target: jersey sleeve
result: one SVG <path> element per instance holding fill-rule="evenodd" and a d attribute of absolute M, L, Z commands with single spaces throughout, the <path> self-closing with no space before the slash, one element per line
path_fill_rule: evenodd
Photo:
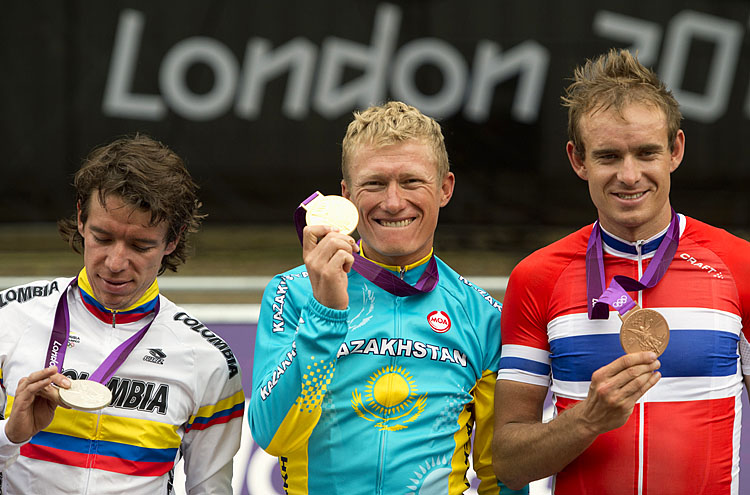
<path fill-rule="evenodd" d="M 518 491 L 512 491 L 496 478 L 493 470 L 491 445 L 494 428 L 494 390 L 501 354 L 501 311 L 502 305 L 482 289 L 474 287 L 481 297 L 467 297 L 469 313 L 481 340 L 482 358 L 482 374 L 472 391 L 473 401 L 473 418 L 475 430 L 472 449 L 473 467 L 480 482 L 478 489 L 478 495 L 503 494 L 528 494 L 528 487 Z"/>
<path fill-rule="evenodd" d="M 20 452 L 21 446 L 27 442 L 20 444 L 13 444 L 7 437 L 5 431 L 7 420 L 0 420 L 0 473 L 1 473 L 16 460 Z"/>
<path fill-rule="evenodd" d="M 202 394 L 197 411 L 189 418 L 182 441 L 181 450 L 184 456 L 184 466 L 186 477 L 186 492 L 190 495 L 198 495 L 218 493 L 231 493 L 232 465 L 234 456 L 239 449 L 242 429 L 245 401 L 239 367 L 234 373 L 228 369 L 223 357 L 215 358 L 215 349 L 211 348 L 211 357 L 204 357 L 203 363 L 215 363 L 212 370 L 205 370 L 208 379 L 203 381 Z"/>
<path fill-rule="evenodd" d="M 12 397 L 8 397 L 6 378 L 4 372 L 9 355 L 14 347 L 21 332 L 19 327 L 25 319 L 14 312 L 15 308 L 7 303 L 0 305 L 0 474 L 13 463 L 19 455 L 22 444 L 14 444 L 6 437 L 5 428 L 12 403 Z M 7 301 L 7 291 L 0 292 L 0 301 Z"/>
<path fill-rule="evenodd" d="M 712 234 L 720 241 L 708 247 L 713 250 L 722 250 L 718 253 L 729 269 L 736 288 L 740 306 L 740 313 L 742 324 L 739 345 L 742 375 L 750 375 L 750 318 L 750 263 L 746 262 L 750 254 L 750 242 L 732 235 L 720 229 L 715 229 Z M 691 219 L 691 222 L 704 226 L 708 225 Z"/>
<path fill-rule="evenodd" d="M 288 275 L 276 276 L 266 288 L 261 306 L 255 345 L 253 373 L 253 390 L 250 403 L 249 420 L 252 433 L 256 442 L 271 455 L 282 455 L 294 450 L 307 442 L 321 415 L 321 404 L 335 371 L 337 352 L 348 331 L 347 320 L 348 310 L 336 310 L 324 306 L 314 299 L 307 280 Z"/>
<path fill-rule="evenodd" d="M 539 256 L 532 255 L 524 260 L 512 271 L 504 298 L 502 316 L 502 353 L 498 374 L 498 380 L 509 380 L 549 387 L 551 370 L 546 325 L 546 309 L 549 298 L 551 278 L 543 270 L 544 265 Z"/>

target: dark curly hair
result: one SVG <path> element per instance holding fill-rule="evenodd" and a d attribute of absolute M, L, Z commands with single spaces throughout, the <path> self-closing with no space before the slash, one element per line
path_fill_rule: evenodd
<path fill-rule="evenodd" d="M 74 176 L 76 199 L 83 223 L 87 222 L 90 201 L 96 193 L 101 204 L 105 204 L 107 196 L 116 195 L 126 203 L 150 213 L 151 225 L 157 225 L 164 221 L 168 224 L 166 244 L 180 238 L 174 251 L 162 259 L 159 276 L 167 270 L 176 271 L 178 266 L 187 260 L 188 237 L 197 231 L 204 216 L 199 211 L 201 204 L 197 197 L 198 186 L 193 180 L 180 157 L 165 145 L 145 135 L 138 134 L 120 138 L 106 145 L 98 147 L 92 151 Z M 78 232 L 77 211 L 72 216 L 58 221 L 58 230 L 74 251 L 80 253 L 85 249 L 83 236 Z"/>

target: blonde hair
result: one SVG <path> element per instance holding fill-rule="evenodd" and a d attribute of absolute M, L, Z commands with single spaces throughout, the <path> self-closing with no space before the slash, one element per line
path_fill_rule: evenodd
<path fill-rule="evenodd" d="M 364 146 L 371 146 L 377 148 L 408 141 L 413 140 L 426 144 L 431 148 L 436 162 L 439 179 L 443 179 L 449 171 L 449 162 L 440 125 L 433 119 L 421 113 L 417 108 L 398 101 L 391 101 L 379 106 L 372 106 L 361 112 L 354 112 L 354 119 L 348 126 L 342 145 L 342 174 L 345 182 L 349 184 L 348 168 L 358 149 Z"/>
<path fill-rule="evenodd" d="M 682 118 L 678 103 L 671 92 L 652 70 L 644 66 L 627 50 L 614 48 L 594 59 L 588 59 L 584 65 L 575 68 L 573 81 L 566 89 L 562 101 L 563 106 L 568 108 L 568 139 L 574 144 L 576 153 L 581 157 L 585 156 L 585 149 L 579 127 L 581 118 L 593 110 L 605 110 L 613 107 L 620 114 L 625 106 L 634 103 L 641 103 L 653 106 L 663 111 L 667 121 L 668 131 L 668 143 L 672 149 Z"/>

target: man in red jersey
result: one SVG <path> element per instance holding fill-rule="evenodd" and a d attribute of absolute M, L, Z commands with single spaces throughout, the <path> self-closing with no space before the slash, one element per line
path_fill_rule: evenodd
<path fill-rule="evenodd" d="M 502 355 L 496 390 L 493 466 L 498 477 L 512 487 L 555 474 L 555 494 L 739 494 L 739 449 L 742 384 L 750 373 L 750 264 L 750 244 L 719 229 L 674 212 L 669 201 L 670 175 L 681 163 L 686 145 L 678 103 L 655 74 L 625 50 L 612 50 L 578 68 L 563 100 L 569 111 L 567 155 L 575 173 L 586 182 L 598 215 L 598 221 L 530 255 L 513 270 L 504 300 Z M 551 386 L 556 418 L 542 423 L 543 402 Z M 622 347 L 635 342 L 635 352 L 625 353 Z M 638 341 L 652 327 L 651 335 Z"/>

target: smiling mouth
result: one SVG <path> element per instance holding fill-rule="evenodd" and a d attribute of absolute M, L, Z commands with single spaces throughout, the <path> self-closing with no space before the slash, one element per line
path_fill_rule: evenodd
<path fill-rule="evenodd" d="M 377 222 L 381 225 L 385 227 L 392 227 L 394 228 L 405 227 L 411 224 L 415 219 L 404 219 L 406 220 L 394 221 L 378 220 Z"/>
<path fill-rule="evenodd" d="M 622 193 L 616 193 L 617 198 L 628 200 L 637 199 L 641 197 L 646 193 L 644 192 L 640 192 L 636 193 L 632 193 L 630 194 Z"/>

